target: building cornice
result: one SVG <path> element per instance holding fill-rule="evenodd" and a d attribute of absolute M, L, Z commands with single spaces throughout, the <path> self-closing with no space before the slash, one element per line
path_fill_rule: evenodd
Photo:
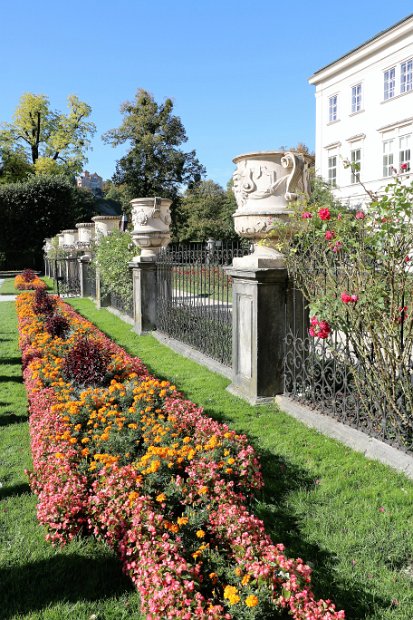
<path fill-rule="evenodd" d="M 413 122 L 413 116 L 407 118 L 400 121 L 394 122 L 390 124 L 381 127 L 376 130 L 379 132 L 383 132 L 398 128 L 402 126 L 407 125 Z"/>
<path fill-rule="evenodd" d="M 336 60 L 317 71 L 308 79 L 309 83 L 316 85 L 326 79 L 361 61 L 372 54 L 404 37 L 405 35 L 413 32 L 413 13 L 389 28 L 381 32 Z"/>

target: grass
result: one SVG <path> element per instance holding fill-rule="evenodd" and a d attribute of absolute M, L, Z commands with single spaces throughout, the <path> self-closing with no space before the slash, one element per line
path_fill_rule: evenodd
<path fill-rule="evenodd" d="M 97 310 L 91 301 L 83 299 L 70 302 L 74 307 L 132 354 L 138 355 L 156 376 L 171 380 L 187 397 L 203 406 L 208 414 L 227 423 L 238 431 L 247 433 L 260 455 L 266 484 L 265 491 L 256 503 L 256 513 L 263 519 L 274 541 L 286 544 L 289 556 L 302 556 L 314 569 L 314 588 L 318 596 L 332 598 L 340 608 L 345 608 L 350 620 L 413 620 L 413 482 L 390 468 L 368 459 L 335 441 L 325 437 L 281 412 L 274 406 L 252 407 L 225 391 L 228 381 L 165 347 L 151 336 L 137 336 L 128 325 L 105 310 Z"/>
<path fill-rule="evenodd" d="M 260 454 L 266 483 L 265 491 L 256 503 L 256 513 L 263 518 L 274 541 L 286 543 L 289 555 L 302 557 L 314 567 L 313 580 L 317 596 L 330 597 L 341 607 L 346 609 L 348 620 L 413 620 L 413 482 L 387 467 L 366 458 L 306 427 L 273 407 L 252 407 L 225 391 L 228 381 L 168 349 L 151 336 L 138 337 L 127 324 L 105 310 L 97 310 L 91 300 L 72 300 L 72 305 L 131 353 L 140 356 L 154 374 L 172 381 L 190 398 L 203 406 L 208 414 L 229 424 L 241 432 L 246 432 Z M 128 618 L 140 618 L 138 597 L 128 580 L 122 576 L 117 560 L 107 548 L 91 540 L 78 539 L 61 549 L 56 549 L 44 540 L 45 531 L 37 523 L 35 513 L 36 501 L 28 487 L 24 469 L 30 467 L 26 404 L 16 337 L 16 321 L 13 303 L 1 302 L 0 307 L 0 499 L 0 595 L 2 620 L 73 620 L 122 620 Z"/>
<path fill-rule="evenodd" d="M 15 295 L 21 292 L 14 287 L 14 278 L 6 278 L 0 287 L 0 295 Z M 47 276 L 40 278 L 46 282 L 49 292 L 55 292 L 55 284 L 53 279 Z"/>
<path fill-rule="evenodd" d="M 26 393 L 22 382 L 20 354 L 17 345 L 17 328 L 14 302 L 0 302 L 0 308 L 0 563 L 0 595 L 1 607 L 0 616 L 2 620 L 88 620 L 92 617 L 96 620 L 125 620 L 131 618 L 141 619 L 139 599 L 130 582 L 122 573 L 117 559 L 107 547 L 90 539 L 78 539 L 58 550 L 45 541 L 45 531 L 36 521 L 36 498 L 31 493 L 24 470 L 31 467 L 28 430 Z"/>

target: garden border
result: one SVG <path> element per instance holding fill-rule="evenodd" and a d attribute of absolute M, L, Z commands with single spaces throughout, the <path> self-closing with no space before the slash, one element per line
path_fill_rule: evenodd
<path fill-rule="evenodd" d="M 282 411 L 302 422 L 308 426 L 315 429 L 324 435 L 337 440 L 352 449 L 362 454 L 367 458 L 375 460 L 387 465 L 413 479 L 413 457 L 375 438 L 369 436 L 361 431 L 346 425 L 326 415 L 322 414 L 307 406 L 299 403 L 288 397 L 283 395 L 275 396 L 275 401 Z"/>

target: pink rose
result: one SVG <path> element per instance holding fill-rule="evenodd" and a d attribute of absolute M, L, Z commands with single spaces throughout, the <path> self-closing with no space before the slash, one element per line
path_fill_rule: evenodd
<path fill-rule="evenodd" d="M 365 219 L 365 213 L 362 211 L 357 211 L 355 215 L 355 218 L 359 220 L 361 220 Z"/>
<path fill-rule="evenodd" d="M 351 302 L 351 295 L 350 295 L 346 292 L 342 292 L 341 294 L 341 298 L 342 302 L 347 304 L 347 303 Z"/>
<path fill-rule="evenodd" d="M 310 212 L 306 211 L 302 213 L 301 216 L 302 219 L 310 219 L 312 218 L 312 214 Z"/>
<path fill-rule="evenodd" d="M 331 240 L 335 237 L 335 233 L 333 231 L 327 230 L 325 233 L 325 239 L 327 240 Z"/>
<path fill-rule="evenodd" d="M 331 214 L 328 208 L 322 208 L 318 210 L 318 212 L 319 218 L 324 221 L 330 220 L 331 216 Z"/>
<path fill-rule="evenodd" d="M 343 246 L 342 242 L 338 241 L 337 241 L 332 248 L 332 250 L 334 253 L 338 253 L 342 248 Z"/>

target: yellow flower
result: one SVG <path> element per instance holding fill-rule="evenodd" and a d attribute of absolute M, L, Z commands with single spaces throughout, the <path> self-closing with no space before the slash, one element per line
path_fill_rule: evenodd
<path fill-rule="evenodd" d="M 164 502 L 166 499 L 166 495 L 163 493 L 159 494 L 156 498 L 156 501 L 159 502 Z"/>
<path fill-rule="evenodd" d="M 245 603 L 248 607 L 254 607 L 258 605 L 259 601 L 259 600 L 256 596 L 251 594 L 246 598 Z"/>
<path fill-rule="evenodd" d="M 243 586 L 247 585 L 249 583 L 250 579 L 250 575 L 246 574 L 247 575 L 243 575 L 245 576 L 243 577 L 241 582 Z"/>
<path fill-rule="evenodd" d="M 205 532 L 201 529 L 196 532 L 196 536 L 199 538 L 204 538 L 205 534 Z"/>
<path fill-rule="evenodd" d="M 188 517 L 178 517 L 177 521 L 178 525 L 186 525 L 188 522 Z"/>

